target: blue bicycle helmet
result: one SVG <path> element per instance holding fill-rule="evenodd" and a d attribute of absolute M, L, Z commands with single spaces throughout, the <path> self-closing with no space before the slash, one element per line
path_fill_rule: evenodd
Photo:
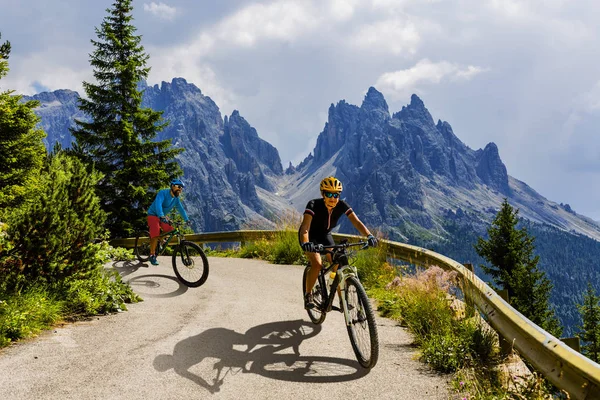
<path fill-rule="evenodd" d="M 182 180 L 175 178 L 177 179 L 173 179 L 170 183 L 171 187 L 173 185 L 179 185 L 183 188 L 185 188 L 185 185 Z"/>

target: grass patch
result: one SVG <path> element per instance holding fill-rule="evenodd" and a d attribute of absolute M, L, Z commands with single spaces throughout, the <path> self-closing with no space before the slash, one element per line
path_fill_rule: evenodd
<path fill-rule="evenodd" d="M 57 299 L 44 288 L 40 287 L 32 287 L 20 294 L 11 296 L 4 296 L 0 301 L 0 347 L 4 347 L 15 341 L 32 336 L 60 321 L 63 317 L 62 312 L 63 302 Z"/>
<path fill-rule="evenodd" d="M 266 260 L 276 264 L 299 265 L 306 264 L 307 260 L 302 249 L 298 243 L 297 232 L 288 230 L 289 231 L 280 231 L 271 239 L 264 238 L 253 242 L 249 242 L 242 246 L 239 252 L 240 258 L 256 258 Z"/>
<path fill-rule="evenodd" d="M 18 282 L 9 290 L 5 280 L 0 286 L 0 348 L 22 339 L 32 337 L 62 321 L 71 321 L 88 318 L 94 315 L 118 312 L 127 310 L 126 304 L 141 301 L 128 284 L 124 282 L 116 271 L 104 268 L 103 264 L 111 259 L 115 261 L 130 260 L 134 258 L 132 251 L 120 248 L 113 248 L 105 242 L 97 244 L 98 250 L 95 256 L 99 259 L 94 269 L 75 274 L 49 284 L 41 279 L 36 282 L 28 282 L 18 279 L 11 279 L 11 283 Z"/>
<path fill-rule="evenodd" d="M 513 377 L 507 382 L 501 379 L 500 365 L 503 361 L 499 351 L 497 334 L 482 321 L 478 313 L 457 301 L 453 294 L 459 285 L 455 273 L 444 271 L 438 267 L 431 267 L 425 270 L 419 270 L 414 274 L 405 274 L 396 277 L 384 286 L 381 282 L 369 290 L 369 294 L 378 301 L 378 309 L 383 316 L 396 320 L 411 331 L 420 350 L 420 359 L 437 371 L 453 374 L 452 389 L 462 399 L 548 399 L 553 398 L 552 390 L 542 377 L 536 374 L 525 376 Z M 380 276 L 385 269 L 379 263 L 372 266 L 380 272 L 368 271 L 366 277 Z"/>

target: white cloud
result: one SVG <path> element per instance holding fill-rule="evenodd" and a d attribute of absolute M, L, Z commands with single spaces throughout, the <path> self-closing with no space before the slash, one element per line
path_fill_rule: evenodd
<path fill-rule="evenodd" d="M 81 96 L 85 96 L 82 81 L 93 82 L 92 70 L 85 65 L 76 66 L 72 60 L 76 59 L 75 50 L 53 47 L 42 52 L 32 53 L 27 55 L 10 57 L 10 70 L 7 76 L 0 81 L 1 90 L 14 90 L 19 94 L 32 95 L 37 93 L 39 86 L 45 87 L 50 91 L 61 89 L 69 89 L 77 91 Z M 53 54 L 61 54 L 63 58 L 54 58 Z M 63 62 L 70 59 L 70 62 Z"/>
<path fill-rule="evenodd" d="M 311 4 L 305 2 L 281 1 L 268 4 L 253 4 L 244 8 L 224 20 L 218 25 L 216 36 L 225 42 L 231 41 L 242 46 L 252 46 L 262 39 L 291 40 L 317 25 L 317 15 Z"/>
<path fill-rule="evenodd" d="M 345 21 L 351 19 L 355 14 L 355 12 L 359 4 L 359 0 L 330 0 L 329 5 L 329 13 L 333 19 L 341 21 Z"/>
<path fill-rule="evenodd" d="M 143 7 L 144 11 L 149 12 L 155 16 L 159 18 L 169 20 L 173 20 L 177 13 L 177 9 L 166 4 L 161 2 L 159 3 L 151 2 L 150 4 L 144 3 Z"/>
<path fill-rule="evenodd" d="M 397 55 L 406 52 L 410 54 L 415 54 L 418 46 L 421 42 L 421 38 L 418 30 L 416 24 L 409 20 L 393 19 L 378 21 L 374 23 L 362 25 L 353 36 L 352 42 L 355 46 L 364 50 L 368 50 L 379 49 Z"/>
<path fill-rule="evenodd" d="M 445 61 L 434 63 L 427 59 L 423 59 L 414 66 L 410 68 L 382 74 L 378 79 L 375 86 L 381 90 L 390 94 L 398 96 L 405 96 L 416 87 L 422 84 L 439 84 L 443 79 L 454 80 L 469 80 L 480 73 L 487 70 L 481 67 L 473 66 L 462 67 L 456 64 Z"/>

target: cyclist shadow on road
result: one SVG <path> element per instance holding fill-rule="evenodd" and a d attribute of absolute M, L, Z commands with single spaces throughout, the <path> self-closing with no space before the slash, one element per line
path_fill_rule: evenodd
<path fill-rule="evenodd" d="M 187 338 L 176 344 L 172 355 L 161 354 L 154 359 L 154 366 L 157 371 L 164 372 L 172 368 L 176 373 L 198 384 L 212 393 L 218 392 L 228 374 L 247 373 L 255 373 L 268 378 L 298 382 L 339 382 L 357 379 L 366 375 L 369 371 L 364 369 L 354 360 L 331 357 L 311 356 L 302 356 L 299 347 L 303 341 L 318 334 L 322 327 L 302 320 L 269 323 L 251 328 L 243 334 L 224 328 L 209 329 L 198 335 Z M 212 379 L 204 377 L 190 370 L 201 370 L 196 366 L 207 358 L 219 359 L 208 373 Z M 246 346 L 242 351 L 237 349 Z"/>
<path fill-rule="evenodd" d="M 115 261 L 112 265 L 113 269 L 117 271 L 121 275 L 122 279 L 134 273 L 139 269 L 143 267 L 148 267 L 148 263 L 141 262 L 137 260 L 129 261 Z"/>
<path fill-rule="evenodd" d="M 148 268 L 149 264 L 145 262 L 141 262 L 137 260 L 131 261 L 117 261 L 113 263 L 112 268 L 118 272 L 122 279 L 132 287 L 136 293 L 142 297 L 165 298 L 178 296 L 186 292 L 189 288 L 181 283 L 175 277 L 163 274 L 151 273 L 153 274 L 138 274 L 135 276 L 130 276 L 142 268 Z"/>

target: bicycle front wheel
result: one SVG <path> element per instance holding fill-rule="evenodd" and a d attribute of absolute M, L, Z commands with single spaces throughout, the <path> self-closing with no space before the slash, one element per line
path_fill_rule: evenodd
<path fill-rule="evenodd" d="M 209 272 L 209 264 L 206 256 L 200 246 L 192 242 L 186 241 L 182 241 L 173 254 L 172 258 L 172 262 L 175 274 L 180 282 L 190 287 L 198 287 L 206 282 Z"/>
<path fill-rule="evenodd" d="M 378 359 L 379 347 L 377 327 L 374 314 L 366 292 L 358 279 L 350 275 L 346 280 L 346 301 L 348 309 L 349 319 L 349 323 L 347 327 L 349 338 L 358 361 L 363 368 L 371 368 L 375 366 Z"/>
<path fill-rule="evenodd" d="M 325 320 L 326 314 L 325 312 L 321 311 L 323 303 L 327 300 L 323 296 L 319 281 L 317 281 L 314 286 L 312 290 L 313 298 L 315 304 L 315 308 L 311 309 L 307 309 L 308 316 L 314 324 L 321 324 Z M 310 268 L 310 265 L 305 267 L 303 278 L 302 287 L 303 293 L 303 299 L 306 292 L 306 278 Z"/>
<path fill-rule="evenodd" d="M 148 231 L 141 231 L 136 234 L 135 247 L 134 251 L 137 258 L 140 262 L 144 262 L 148 261 L 150 253 L 150 235 Z"/>

